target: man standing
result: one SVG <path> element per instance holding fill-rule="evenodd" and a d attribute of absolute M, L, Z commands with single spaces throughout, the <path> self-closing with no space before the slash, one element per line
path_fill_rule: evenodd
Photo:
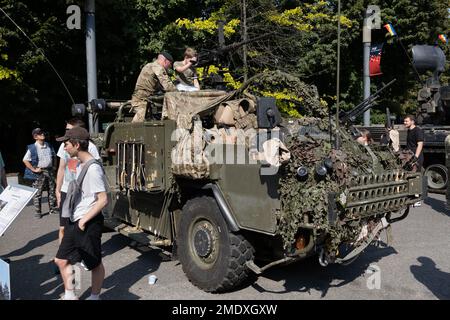
<path fill-rule="evenodd" d="M 191 48 L 186 48 L 184 55 L 184 61 L 178 61 L 174 62 L 174 68 L 176 72 L 176 76 L 178 84 L 176 86 L 178 90 L 183 91 L 196 91 L 200 90 L 200 87 L 198 79 L 197 73 L 194 66 L 197 62 L 197 54 L 195 50 Z"/>
<path fill-rule="evenodd" d="M 105 273 L 101 255 L 101 238 L 104 218 L 101 211 L 108 203 L 106 192 L 107 188 L 105 175 L 101 166 L 88 151 L 89 141 L 89 134 L 85 128 L 75 127 L 66 132 L 65 136 L 56 140 L 64 142 L 64 149 L 72 158 L 76 157 L 82 162 L 77 171 L 78 176 L 82 171 L 84 166 L 88 166 L 81 184 L 81 196 L 75 199 L 73 211 L 63 210 L 63 217 L 68 218 L 63 237 L 56 256 L 55 262 L 58 266 L 64 282 L 65 291 L 63 300 L 78 300 L 74 292 L 72 264 L 83 261 L 86 268 L 92 272 L 92 290 L 88 300 L 99 300 L 99 296 L 103 282 Z M 77 183 L 73 181 L 72 186 Z"/>
<path fill-rule="evenodd" d="M 415 117 L 411 115 L 407 115 L 404 119 L 404 126 L 408 129 L 407 134 L 407 142 L 406 146 L 408 150 L 410 150 L 414 153 L 415 159 L 417 163 L 417 171 L 421 171 L 424 162 L 423 151 L 424 135 L 423 130 L 415 125 Z"/>
<path fill-rule="evenodd" d="M 56 155 L 60 158 L 56 181 L 56 192 L 57 204 L 60 209 L 60 225 L 58 239 L 59 237 L 59 244 L 64 234 L 64 227 L 68 219 L 61 217 L 61 210 L 65 199 L 69 184 L 71 181 L 75 180 L 77 168 L 79 167 L 80 163 L 79 159 L 75 158 L 71 158 L 69 154 L 64 149 L 64 143 L 61 144 Z M 72 118 L 66 122 L 66 131 L 67 131 L 75 127 L 79 127 L 86 128 L 84 121 L 78 118 Z M 90 140 L 89 142 L 88 151 L 95 159 L 100 160 L 100 156 L 96 147 Z"/>
<path fill-rule="evenodd" d="M 411 115 L 407 115 L 404 119 L 404 126 L 408 129 L 407 134 L 407 143 L 406 148 L 414 153 L 414 159 L 416 162 L 416 167 L 418 172 L 420 172 L 422 168 L 424 160 L 423 151 L 424 135 L 422 129 L 415 125 L 415 117 Z M 415 207 L 421 206 L 421 201 L 419 201 L 414 204 Z"/>
<path fill-rule="evenodd" d="M 163 52 L 158 55 L 157 60 L 147 64 L 143 67 L 137 80 L 134 92 L 133 92 L 131 104 L 135 113 L 132 122 L 144 122 L 149 97 L 160 91 L 168 92 L 169 91 L 176 91 L 176 88 L 167 75 L 167 71 L 173 63 L 173 57 L 167 52 Z"/>
<path fill-rule="evenodd" d="M 32 187 L 38 190 L 33 199 L 35 210 L 35 217 L 40 219 L 42 217 L 41 202 L 43 189 L 46 183 L 48 184 L 48 198 L 50 215 L 58 213 L 55 192 L 55 176 L 53 166 L 53 162 L 55 154 L 53 149 L 45 140 L 45 134 L 43 130 L 39 128 L 37 128 L 32 131 L 32 135 L 36 142 L 27 146 L 27 151 L 23 159 L 25 166 L 24 178 L 33 181 Z"/>

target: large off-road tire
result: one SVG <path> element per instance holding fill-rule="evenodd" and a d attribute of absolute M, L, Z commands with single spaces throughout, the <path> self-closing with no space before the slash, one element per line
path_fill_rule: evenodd
<path fill-rule="evenodd" d="M 215 200 L 211 197 L 203 196 L 188 201 L 185 205 L 179 223 L 177 239 L 178 251 L 178 257 L 184 272 L 192 283 L 203 290 L 209 292 L 220 292 L 232 289 L 246 279 L 250 271 L 245 262 L 253 260 L 254 250 L 251 244 L 241 235 L 230 232 Z"/>

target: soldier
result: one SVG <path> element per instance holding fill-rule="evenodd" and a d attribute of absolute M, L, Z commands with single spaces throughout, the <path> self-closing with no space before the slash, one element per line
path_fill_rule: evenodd
<path fill-rule="evenodd" d="M 450 135 L 447 135 L 447 136 L 445 140 L 445 151 L 446 163 L 447 171 L 450 172 Z M 448 210 L 450 210 L 450 182 L 448 181 L 447 180 L 446 199 L 446 203 L 445 208 Z"/>
<path fill-rule="evenodd" d="M 191 48 L 186 48 L 184 55 L 184 61 L 178 61 L 174 62 L 174 68 L 176 72 L 176 77 L 178 82 L 177 86 L 176 86 L 178 90 L 183 91 L 196 91 L 200 90 L 200 86 L 198 81 L 198 77 L 196 71 L 194 67 L 197 62 L 197 52 Z"/>
<path fill-rule="evenodd" d="M 45 141 L 45 134 L 42 129 L 37 128 L 32 131 L 32 135 L 36 142 L 27 146 L 27 151 L 23 159 L 23 161 L 26 167 L 24 175 L 24 178 L 33 181 L 32 187 L 38 190 L 33 199 L 35 210 L 35 217 L 40 219 L 42 216 L 41 205 L 41 201 L 43 189 L 46 183 L 48 183 L 48 199 L 50 210 L 49 214 L 57 214 L 58 212 L 55 191 L 55 175 L 53 167 L 53 162 L 55 155 L 53 148 Z"/>
<path fill-rule="evenodd" d="M 176 88 L 169 78 L 166 71 L 170 67 L 173 62 L 172 56 L 167 52 L 161 52 L 156 60 L 151 63 L 146 64 L 141 71 L 136 83 L 135 89 L 132 96 L 132 101 L 131 103 L 135 113 L 132 122 L 144 122 L 147 108 L 148 98 L 160 90 L 165 92 L 172 91 L 176 91 Z"/>

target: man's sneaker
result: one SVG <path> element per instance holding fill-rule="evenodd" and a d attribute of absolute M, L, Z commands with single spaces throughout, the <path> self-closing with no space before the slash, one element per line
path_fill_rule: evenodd
<path fill-rule="evenodd" d="M 58 300 L 79 300 L 79 298 L 75 295 L 73 298 L 69 299 L 65 299 L 65 294 L 63 293 Z"/>
<path fill-rule="evenodd" d="M 59 214 L 58 210 L 56 209 L 52 210 L 50 210 L 49 213 L 49 215 L 54 215 Z"/>
<path fill-rule="evenodd" d="M 86 297 L 86 300 L 100 300 L 102 299 L 98 296 L 94 296 L 90 295 L 87 299 Z"/>
<path fill-rule="evenodd" d="M 421 205 L 421 201 L 419 201 L 415 203 L 414 202 L 413 207 L 420 207 Z"/>

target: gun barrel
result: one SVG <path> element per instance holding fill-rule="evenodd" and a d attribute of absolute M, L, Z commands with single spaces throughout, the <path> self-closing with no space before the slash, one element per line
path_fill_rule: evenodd
<path fill-rule="evenodd" d="M 373 103 L 379 96 L 381 92 L 391 85 L 397 80 L 395 78 L 374 93 L 364 100 L 351 110 L 345 113 L 342 113 L 342 116 L 339 117 L 341 122 L 344 123 L 348 122 L 349 120 L 353 120 L 360 115 L 369 109 L 370 109 Z"/>

